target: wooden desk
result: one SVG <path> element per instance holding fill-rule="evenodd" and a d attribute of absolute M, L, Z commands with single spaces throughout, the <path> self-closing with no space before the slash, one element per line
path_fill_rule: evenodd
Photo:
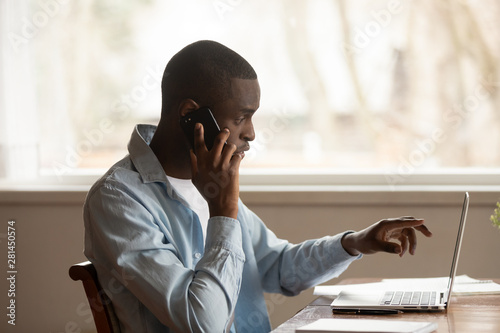
<path fill-rule="evenodd" d="M 321 318 L 382 319 L 413 321 L 429 321 L 438 323 L 438 330 L 435 332 L 458 333 L 500 333 L 500 295 L 482 295 L 478 296 L 452 296 L 450 306 L 446 312 L 436 313 L 406 313 L 395 315 L 380 316 L 374 315 L 333 315 L 329 305 L 334 298 L 322 296 L 316 299 L 290 319 L 271 332 L 276 333 L 294 333 L 296 328 Z M 340 282 L 339 284 L 348 284 L 376 282 L 381 279 L 348 279 Z M 500 279 L 494 279 L 495 282 L 500 283 Z"/>

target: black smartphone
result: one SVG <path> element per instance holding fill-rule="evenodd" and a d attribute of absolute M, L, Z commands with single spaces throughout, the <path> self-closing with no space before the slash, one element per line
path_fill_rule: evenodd
<path fill-rule="evenodd" d="M 180 124 L 193 149 L 194 149 L 194 128 L 196 123 L 202 123 L 204 130 L 204 138 L 207 149 L 210 150 L 212 149 L 216 136 L 220 133 L 220 129 L 211 111 L 208 107 L 203 107 L 201 108 L 189 113 L 185 116 L 181 117 Z"/>

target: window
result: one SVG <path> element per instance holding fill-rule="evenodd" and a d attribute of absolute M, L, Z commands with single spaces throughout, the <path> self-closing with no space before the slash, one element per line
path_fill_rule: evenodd
<path fill-rule="evenodd" d="M 500 163 L 500 100 L 499 87 L 500 29 L 497 23 L 500 7 L 498 1 L 419 1 L 375 0 L 253 1 L 235 0 L 193 1 L 137 0 L 124 2 L 115 0 L 83 1 L 53 0 L 25 1 L 6 0 L 1 5 L 0 41 L 3 51 L 0 59 L 1 73 L 0 177 L 13 181 L 53 174 L 59 179 L 75 174 L 100 173 L 126 154 L 126 145 L 135 123 L 157 123 L 160 110 L 160 79 L 169 58 L 187 44 L 200 39 L 217 40 L 242 54 L 257 70 L 262 91 L 261 108 L 254 117 L 257 138 L 242 164 L 243 174 L 279 174 L 283 168 L 294 174 L 379 174 L 386 182 L 389 174 L 394 183 L 402 183 L 411 175 L 425 173 L 446 174 L 450 168 L 455 172 L 496 174 Z"/>

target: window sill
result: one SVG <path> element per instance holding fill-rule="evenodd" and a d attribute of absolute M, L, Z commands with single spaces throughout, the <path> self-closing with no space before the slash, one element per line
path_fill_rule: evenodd
<path fill-rule="evenodd" d="M 326 205 L 341 206 L 362 204 L 366 206 L 412 206 L 425 205 L 430 206 L 441 205 L 459 205 L 464 192 L 468 191 L 471 196 L 471 206 L 493 206 L 500 198 L 500 186 L 467 186 L 461 185 L 451 186 L 431 185 L 409 186 L 400 186 L 393 188 L 382 186 L 356 185 L 352 186 L 290 185 L 286 186 L 280 185 L 241 185 L 240 190 L 240 196 L 247 205 L 290 205 L 307 206 Z M 10 186 L 0 186 L 0 204 L 45 204 L 54 203 L 72 205 L 82 205 L 90 186 L 86 185 L 61 185 L 57 186 L 41 185 L 14 185 Z"/>
<path fill-rule="evenodd" d="M 460 185 L 469 186 L 500 186 L 500 168 L 453 168 L 407 173 L 395 172 L 378 169 L 329 169 L 325 168 L 317 169 L 312 168 L 306 169 L 282 168 L 240 168 L 240 185 L 245 186 L 368 186 L 383 186 L 393 189 L 408 186 L 456 186 Z M 16 184 L 30 185 L 65 186 L 90 186 L 102 175 L 108 170 L 104 169 L 76 169 L 72 173 L 61 176 L 47 170 L 42 170 L 39 178 L 12 182 Z M 14 185 L 7 181 L 0 180 L 0 187 L 7 185 Z"/>

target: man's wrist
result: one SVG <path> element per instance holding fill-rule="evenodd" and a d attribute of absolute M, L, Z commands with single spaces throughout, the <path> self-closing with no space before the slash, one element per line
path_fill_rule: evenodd
<path fill-rule="evenodd" d="M 352 256 L 357 256 L 362 253 L 356 249 L 356 233 L 353 231 L 349 231 L 344 234 L 341 240 L 341 244 L 346 252 Z"/>
<path fill-rule="evenodd" d="M 210 216 L 211 217 L 219 216 L 223 216 L 235 219 L 237 219 L 238 209 L 238 207 L 234 208 L 236 209 L 225 209 L 209 208 Z"/>

